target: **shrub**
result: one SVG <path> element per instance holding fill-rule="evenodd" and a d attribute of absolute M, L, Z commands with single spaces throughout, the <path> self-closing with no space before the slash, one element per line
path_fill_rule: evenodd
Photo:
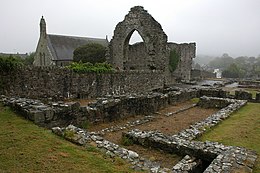
<path fill-rule="evenodd" d="M 23 66 L 22 60 L 19 58 L 11 56 L 0 56 L 0 71 L 3 72 L 9 72 L 14 70 L 21 66 Z"/>
<path fill-rule="evenodd" d="M 77 73 L 86 73 L 90 72 L 99 73 L 111 72 L 114 71 L 114 70 L 110 64 L 104 63 L 97 63 L 94 65 L 91 63 L 86 63 L 78 62 L 80 63 L 74 62 L 72 63 L 68 66 L 66 67 L 72 70 Z"/>
<path fill-rule="evenodd" d="M 106 47 L 103 46 L 103 45 L 95 43 L 90 43 L 77 48 L 74 50 L 73 55 L 74 55 L 73 60 L 76 62 L 80 62 L 80 61 L 84 63 L 89 62 L 94 64 L 97 63 L 101 63 L 105 62 L 106 58 L 105 60 Z"/>
<path fill-rule="evenodd" d="M 178 53 L 177 54 L 176 49 L 175 51 L 174 49 L 170 51 L 169 64 L 169 68 L 171 72 L 174 72 L 176 70 L 178 63 L 180 59 L 180 57 Z"/>

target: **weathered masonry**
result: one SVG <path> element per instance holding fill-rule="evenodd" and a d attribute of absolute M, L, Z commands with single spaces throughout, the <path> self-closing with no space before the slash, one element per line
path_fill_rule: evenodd
<path fill-rule="evenodd" d="M 166 82 L 171 82 L 173 78 L 177 78 L 186 80 L 190 80 L 191 72 L 192 59 L 195 58 L 196 47 L 195 43 L 187 43 L 181 44 L 166 42 L 168 41 L 167 36 L 160 25 L 144 8 L 140 6 L 135 7 L 131 8 L 130 12 L 126 15 L 123 21 L 118 23 L 114 31 L 114 35 L 110 43 L 109 48 L 109 52 L 108 61 L 112 64 L 117 68 L 123 70 L 137 70 L 142 71 L 157 70 L 164 71 L 166 78 Z M 135 45 L 129 45 L 129 41 L 132 35 L 136 30 L 140 35 L 144 42 L 133 44 Z M 172 50 L 176 55 L 177 66 L 170 72 L 169 68 L 170 64 L 170 57 Z"/>
<path fill-rule="evenodd" d="M 165 83 L 173 83 L 177 79 L 190 80 L 192 59 L 195 58 L 196 47 L 195 43 L 186 43 L 180 44 L 168 42 L 167 36 L 163 30 L 161 25 L 141 6 L 134 6 L 125 17 L 123 21 L 118 23 L 115 28 L 113 37 L 110 42 L 106 39 L 93 38 L 58 35 L 48 34 L 45 20 L 42 16 L 40 23 L 40 36 L 36 51 L 34 65 L 37 66 L 62 66 L 67 65 L 73 61 L 73 51 L 80 46 L 91 43 L 98 43 L 109 47 L 107 55 L 107 61 L 112 64 L 117 69 L 123 71 L 161 71 L 165 73 Z M 129 41 L 132 35 L 136 30 L 144 41 L 133 45 L 129 45 Z M 173 58 L 176 62 L 174 67 L 170 70 L 171 62 L 170 61 L 171 51 L 177 55 Z"/>

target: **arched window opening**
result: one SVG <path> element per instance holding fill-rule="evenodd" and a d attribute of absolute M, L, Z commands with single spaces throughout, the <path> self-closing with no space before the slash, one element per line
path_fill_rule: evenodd
<path fill-rule="evenodd" d="M 139 31 L 135 30 L 134 31 L 131 36 L 129 41 L 129 45 L 133 45 L 139 43 L 144 42 L 142 38 L 138 32 Z"/>

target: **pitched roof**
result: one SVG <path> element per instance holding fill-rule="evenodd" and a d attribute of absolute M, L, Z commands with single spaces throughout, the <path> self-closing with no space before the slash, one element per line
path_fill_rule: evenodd
<path fill-rule="evenodd" d="M 52 60 L 73 60 L 73 51 L 77 48 L 83 45 L 91 43 L 98 43 L 106 47 L 108 46 L 108 41 L 105 39 L 94 38 L 82 37 L 68 36 L 60 35 L 56 35 L 48 34 L 48 47 L 52 54 L 54 59 Z"/>

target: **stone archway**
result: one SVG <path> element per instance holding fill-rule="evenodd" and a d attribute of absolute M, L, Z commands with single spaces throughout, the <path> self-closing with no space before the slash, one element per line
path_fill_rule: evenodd
<path fill-rule="evenodd" d="M 130 12 L 126 15 L 124 20 L 118 23 L 114 31 L 114 35 L 110 43 L 109 48 L 110 56 L 108 61 L 116 67 L 120 69 L 128 70 L 132 68 L 138 70 L 164 70 L 167 66 L 167 36 L 164 32 L 161 26 L 144 8 L 140 6 L 135 7 L 131 8 Z M 143 39 L 143 43 L 137 44 L 130 47 L 129 45 L 129 41 L 134 31 L 137 31 Z"/>

